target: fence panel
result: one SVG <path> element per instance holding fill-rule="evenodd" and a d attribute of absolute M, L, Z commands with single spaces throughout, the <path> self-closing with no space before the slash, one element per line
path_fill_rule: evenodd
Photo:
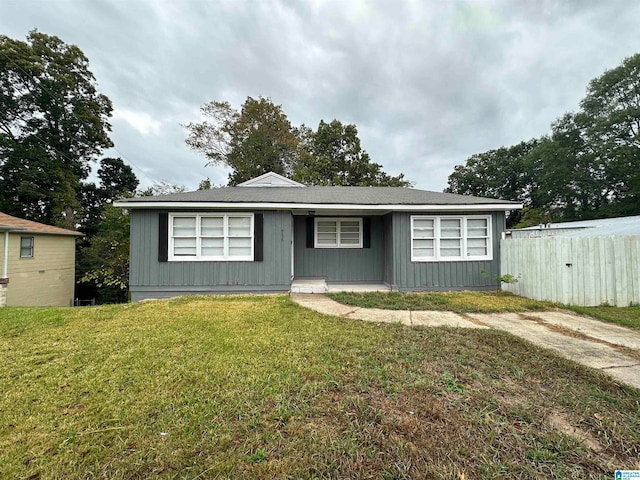
<path fill-rule="evenodd" d="M 537 238 L 515 238 L 501 240 L 501 274 L 510 274 L 518 277 L 518 284 L 502 284 L 505 290 L 530 298 L 583 306 L 594 306 L 605 304 L 624 306 L 640 303 L 640 236 L 580 237 L 569 237 L 556 236 Z"/>

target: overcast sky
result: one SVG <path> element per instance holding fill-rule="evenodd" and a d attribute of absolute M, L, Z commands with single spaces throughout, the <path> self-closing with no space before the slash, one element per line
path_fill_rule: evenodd
<path fill-rule="evenodd" d="M 408 1 L 186 0 L 0 0 L 0 33 L 21 40 L 34 28 L 80 47 L 88 57 L 100 91 L 113 100 L 112 138 L 118 150 L 106 153 L 126 158 L 144 187 L 163 180 L 193 189 L 207 176 L 216 184 L 227 183 L 227 171 L 220 167 L 205 167 L 205 158 L 190 151 L 184 144 L 186 134 L 180 124 L 200 120 L 199 107 L 210 100 L 226 100 L 238 108 L 248 96 L 264 96 L 281 105 L 293 124 L 316 127 L 321 120 L 356 124 L 365 151 L 390 174 L 402 173 L 419 188 L 440 191 L 446 187 L 448 175 L 471 155 L 548 134 L 550 123 L 565 112 L 577 110 L 588 82 L 640 50 L 640 2 L 616 0 Z"/>

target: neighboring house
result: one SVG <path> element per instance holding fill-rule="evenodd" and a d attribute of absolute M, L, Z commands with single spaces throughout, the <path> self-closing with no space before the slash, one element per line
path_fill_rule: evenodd
<path fill-rule="evenodd" d="M 80 233 L 11 216 L 0 212 L 0 282 L 2 286 L 0 306 L 73 306 L 75 278 L 75 241 Z"/>
<path fill-rule="evenodd" d="M 496 288 L 492 278 L 499 273 L 499 240 L 505 228 L 505 211 L 521 208 L 521 203 L 396 187 L 308 187 L 270 172 L 237 186 L 151 197 L 134 198 L 116 202 L 116 206 L 129 209 L 131 214 L 130 289 L 132 301 L 194 293 L 277 292 L 296 291 L 299 280 L 318 279 L 324 292 L 325 284 L 383 284 L 393 290 L 407 291 Z"/>
<path fill-rule="evenodd" d="M 505 232 L 505 239 L 501 243 L 501 273 L 515 275 L 519 281 L 514 284 L 505 284 L 504 289 L 529 298 L 583 306 L 595 306 L 603 304 L 626 306 L 640 303 L 640 216 L 624 217 L 557 223 L 553 223 Z"/>

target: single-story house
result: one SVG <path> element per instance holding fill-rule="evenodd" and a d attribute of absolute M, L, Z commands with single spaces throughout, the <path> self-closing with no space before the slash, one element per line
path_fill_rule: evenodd
<path fill-rule="evenodd" d="M 0 306 L 73 306 L 75 279 L 75 240 L 81 233 L 15 217 L 0 212 L 0 247 L 2 248 L 0 256 Z"/>
<path fill-rule="evenodd" d="M 411 291 L 496 288 L 493 277 L 499 273 L 499 241 L 505 228 L 505 211 L 522 208 L 521 203 L 398 187 L 306 186 L 271 172 L 237 186 L 129 199 L 116 202 L 116 206 L 129 209 L 131 222 L 130 289 L 132 300 L 202 293 L 274 292 L 294 291 L 308 279 L 320 281 L 322 291 L 330 284 L 382 284 L 392 290 Z"/>

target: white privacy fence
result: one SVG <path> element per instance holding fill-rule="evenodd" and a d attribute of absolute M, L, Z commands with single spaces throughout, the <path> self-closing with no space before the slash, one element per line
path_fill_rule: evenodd
<path fill-rule="evenodd" d="M 623 306 L 640 303 L 640 236 L 567 237 L 555 236 L 556 237 L 508 239 L 501 240 L 501 274 L 511 274 L 518 278 L 518 283 L 502 285 L 503 289 L 529 298 L 583 306 L 595 306 L 604 304 Z"/>

